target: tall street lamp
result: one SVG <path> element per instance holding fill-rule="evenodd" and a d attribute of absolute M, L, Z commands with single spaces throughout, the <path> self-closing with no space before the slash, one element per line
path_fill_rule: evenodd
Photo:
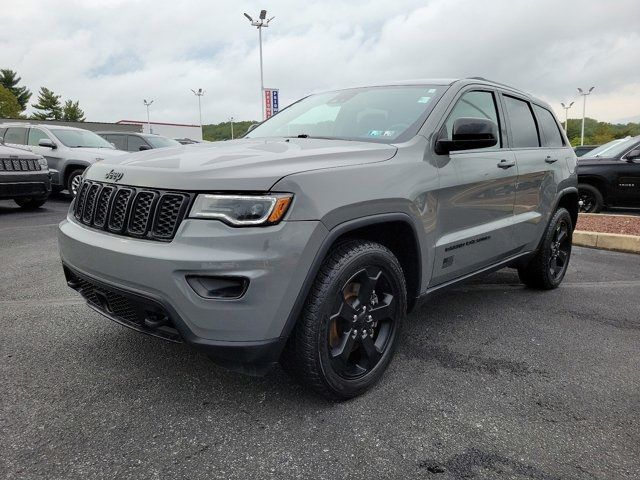
<path fill-rule="evenodd" d="M 574 101 L 573 101 L 567 106 L 565 106 L 565 104 L 561 102 L 561 105 L 562 107 L 565 111 L 565 122 L 564 126 L 565 132 L 567 132 L 568 116 L 568 111 L 572 106 L 574 103 Z"/>
<path fill-rule="evenodd" d="M 584 145 L 584 131 L 585 121 L 586 101 L 586 97 L 592 92 L 595 87 L 593 86 L 586 92 L 585 92 L 580 88 L 578 88 L 578 90 L 579 94 L 583 96 L 583 113 L 582 118 L 581 139 L 581 145 Z"/>
<path fill-rule="evenodd" d="M 263 69 L 262 39 L 262 28 L 268 27 L 270 22 L 276 17 L 272 17 L 266 20 L 266 10 L 261 10 L 259 15 L 259 19 L 255 20 L 248 14 L 244 12 L 244 16 L 251 22 L 251 26 L 255 26 L 258 30 L 259 35 L 259 45 L 260 67 L 260 76 L 261 84 L 260 97 L 260 101 L 262 109 L 262 120 L 265 120 L 264 92 Z"/>
<path fill-rule="evenodd" d="M 229 122 L 230 120 L 231 134 L 231 138 L 233 141 L 234 137 L 234 117 L 230 117 Z"/>
<path fill-rule="evenodd" d="M 190 90 L 198 97 L 199 121 L 199 124 L 202 131 L 202 119 L 201 102 L 201 98 L 205 93 L 203 89 L 201 88 L 200 87 L 197 91 L 193 89 Z"/>
<path fill-rule="evenodd" d="M 155 101 L 153 100 L 147 101 L 149 100 L 144 99 L 143 102 L 146 107 L 147 113 L 147 124 L 148 132 L 146 133 L 151 133 L 150 120 L 150 116 L 149 109 L 150 105 Z"/>

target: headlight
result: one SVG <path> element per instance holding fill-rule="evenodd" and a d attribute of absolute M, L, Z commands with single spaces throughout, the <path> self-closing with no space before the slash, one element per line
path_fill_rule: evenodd
<path fill-rule="evenodd" d="M 45 158 L 40 158 L 39 157 L 38 162 L 41 168 L 41 170 L 48 170 L 48 166 L 47 162 Z"/>
<path fill-rule="evenodd" d="M 253 195 L 231 195 L 198 194 L 188 217 L 204 219 L 218 219 L 233 226 L 244 226 L 271 225 L 280 222 L 284 216 L 293 198 L 293 194 Z"/>

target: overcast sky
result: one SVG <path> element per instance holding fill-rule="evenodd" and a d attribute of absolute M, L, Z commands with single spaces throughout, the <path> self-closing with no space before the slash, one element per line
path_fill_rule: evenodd
<path fill-rule="evenodd" d="M 587 115 L 604 121 L 640 120 L 640 0 L 521 0 L 369 0 L 315 1 L 283 0 L 263 1 L 77 0 L 22 0 L 4 3 L 0 20 L 0 67 L 15 69 L 34 93 L 32 103 L 40 86 L 49 87 L 64 98 L 79 99 L 89 121 L 111 121 L 146 118 L 143 98 L 155 99 L 151 109 L 152 120 L 183 123 L 198 123 L 197 101 L 189 89 L 204 88 L 203 123 L 221 122 L 232 116 L 238 119 L 258 119 L 260 115 L 257 33 L 242 14 L 246 11 L 255 16 L 262 7 L 276 17 L 264 33 L 265 86 L 280 88 L 281 104 L 287 104 L 312 91 L 386 80 L 482 76 L 518 87 L 544 99 L 562 116 L 559 102 L 576 100 L 576 87 L 597 87 L 587 102 Z M 569 116 L 581 117 L 581 103 L 577 102 Z"/>

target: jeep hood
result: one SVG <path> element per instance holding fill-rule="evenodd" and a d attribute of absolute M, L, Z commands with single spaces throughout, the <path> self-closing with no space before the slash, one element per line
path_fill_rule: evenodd
<path fill-rule="evenodd" d="M 349 166 L 384 161 L 394 156 L 397 147 L 386 144 L 338 140 L 286 138 L 250 139 L 188 145 L 137 152 L 117 157 L 110 157 L 93 165 L 87 172 L 86 177 L 95 181 L 112 182 L 122 173 L 118 184 L 169 189 L 200 191 L 267 191 L 281 178 L 296 173 L 313 170 Z M 108 175 L 113 170 L 115 175 Z"/>

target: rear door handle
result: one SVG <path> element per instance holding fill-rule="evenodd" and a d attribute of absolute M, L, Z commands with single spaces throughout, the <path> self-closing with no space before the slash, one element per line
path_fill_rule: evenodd
<path fill-rule="evenodd" d="M 545 158 L 545 162 L 550 164 L 555 162 L 559 159 L 555 158 L 550 157 L 552 156 L 548 156 Z"/>
<path fill-rule="evenodd" d="M 503 159 L 496 165 L 500 168 L 505 169 L 515 166 L 515 160 L 510 160 Z"/>

